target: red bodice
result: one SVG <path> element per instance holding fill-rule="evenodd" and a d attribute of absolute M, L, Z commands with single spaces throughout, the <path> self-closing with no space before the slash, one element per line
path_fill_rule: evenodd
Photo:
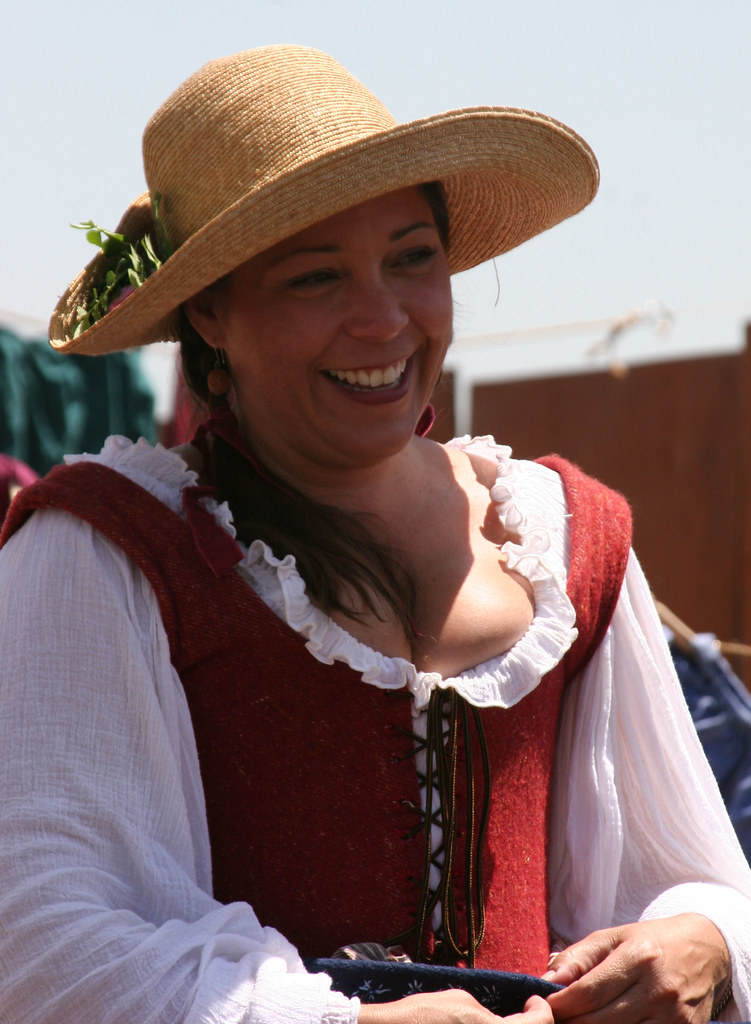
<path fill-rule="evenodd" d="M 247 900 L 263 923 L 276 927 L 306 955 L 330 955 L 340 944 L 361 941 L 385 941 L 413 924 L 423 855 L 422 833 L 413 834 L 419 797 L 413 752 L 409 694 L 379 690 L 342 663 L 323 665 L 306 650 L 303 639 L 276 616 L 232 568 L 217 576 L 205 561 L 206 537 L 197 546 L 195 516 L 191 525 L 127 478 L 94 462 L 59 467 L 20 494 L 5 525 L 4 540 L 37 508 L 61 507 L 92 524 L 128 554 L 144 573 L 156 593 L 175 668 L 185 689 L 195 731 L 210 832 L 215 897 L 224 902 Z M 562 475 L 571 514 L 571 568 L 567 590 L 576 610 L 579 638 L 558 667 L 515 707 L 481 712 L 490 756 L 491 802 L 485 855 L 486 935 L 476 965 L 535 974 L 545 971 L 549 944 L 547 856 L 550 793 L 560 701 L 566 683 L 588 659 L 608 625 L 617 600 L 630 544 L 630 517 L 623 499 L 556 457 L 544 461 Z"/>

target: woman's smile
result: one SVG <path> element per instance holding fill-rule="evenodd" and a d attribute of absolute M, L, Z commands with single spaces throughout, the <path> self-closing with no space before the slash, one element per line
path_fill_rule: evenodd
<path fill-rule="evenodd" d="M 407 364 L 407 359 L 402 359 L 383 368 L 367 369 L 328 370 L 323 372 L 346 388 L 357 390 L 369 390 L 389 388 L 394 389 L 401 383 Z"/>
<path fill-rule="evenodd" d="M 187 308 L 196 328 L 211 345 L 224 351 L 232 375 L 239 423 L 259 456 L 271 468 L 299 484 L 307 477 L 319 479 L 321 474 L 370 467 L 401 452 L 408 445 L 438 379 L 451 335 L 453 314 L 447 257 L 430 205 L 418 188 L 407 188 L 368 201 L 318 223 L 241 265 L 221 283 L 189 301 Z"/>

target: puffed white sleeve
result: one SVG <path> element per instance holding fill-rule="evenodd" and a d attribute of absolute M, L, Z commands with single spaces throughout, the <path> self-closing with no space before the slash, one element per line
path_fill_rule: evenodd
<path fill-rule="evenodd" d="M 751 873 L 726 812 L 714 778 L 693 726 L 646 581 L 632 552 L 612 624 L 591 662 L 567 690 L 562 711 L 551 822 L 551 925 L 556 933 L 574 941 L 599 928 L 690 911 L 703 914 L 716 924 L 730 947 L 735 1005 L 730 1014 L 736 1019 L 751 1019 Z"/>
<path fill-rule="evenodd" d="M 92 528 L 62 511 L 37 511 L 0 553 L 0 1021 L 48 1024 L 355 1024 L 359 1003 L 332 992 L 327 976 L 307 974 L 295 949 L 277 932 L 261 925 L 247 904 L 221 905 L 211 897 L 209 843 L 196 750 L 185 696 L 170 662 L 168 644 L 153 591 L 131 561 Z"/>

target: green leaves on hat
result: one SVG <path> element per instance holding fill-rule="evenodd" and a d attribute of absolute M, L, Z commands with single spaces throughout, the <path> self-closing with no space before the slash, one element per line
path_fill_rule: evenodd
<path fill-rule="evenodd" d="M 107 230 L 91 221 L 70 225 L 76 229 L 85 231 L 87 241 L 101 249 L 106 261 L 106 268 L 103 279 L 91 287 L 85 304 L 77 304 L 73 338 L 77 338 L 145 282 L 148 277 L 161 266 L 163 261 L 158 254 L 149 233 L 132 242 L 125 235 Z M 158 211 L 160 196 L 156 195 L 153 202 L 153 215 L 158 228 L 163 229 Z M 170 254 L 168 249 L 164 259 Z"/>

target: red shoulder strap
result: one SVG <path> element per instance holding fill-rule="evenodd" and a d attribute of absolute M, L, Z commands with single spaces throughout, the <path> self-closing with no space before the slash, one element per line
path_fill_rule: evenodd
<path fill-rule="evenodd" d="M 584 667 L 601 641 L 612 619 L 624 577 L 632 540 L 632 524 L 630 508 L 624 497 L 587 475 L 577 466 L 556 455 L 550 455 L 536 461 L 558 473 L 562 478 L 570 515 L 571 562 L 567 590 L 577 613 L 578 638 L 565 658 L 567 674 L 570 678 Z"/>
<path fill-rule="evenodd" d="M 19 492 L 4 523 L 0 541 L 2 547 L 36 510 L 56 508 L 69 512 L 92 525 L 124 550 L 146 575 L 158 598 L 167 634 L 171 637 L 176 635 L 178 616 L 174 602 L 161 574 L 152 568 L 159 565 L 167 547 L 180 547 L 190 540 L 190 532 L 180 518 L 144 489 L 114 470 L 98 463 L 85 461 L 67 466 L 56 466 L 45 477 Z"/>
<path fill-rule="evenodd" d="M 141 569 L 157 597 L 177 671 L 220 644 L 219 632 L 203 630 L 206 608 L 238 608 L 237 613 L 222 616 L 222 631 L 230 631 L 237 616 L 252 612 L 253 629 L 261 632 L 278 629 L 291 630 L 269 611 L 253 590 L 230 569 L 241 555 L 228 550 L 240 548 L 197 501 L 204 493 L 198 488 L 190 497 L 187 522 L 140 486 L 113 469 L 88 461 L 53 468 L 46 477 L 19 492 L 5 521 L 0 539 L 1 547 L 37 509 L 60 508 L 89 523 L 121 548 Z"/>

